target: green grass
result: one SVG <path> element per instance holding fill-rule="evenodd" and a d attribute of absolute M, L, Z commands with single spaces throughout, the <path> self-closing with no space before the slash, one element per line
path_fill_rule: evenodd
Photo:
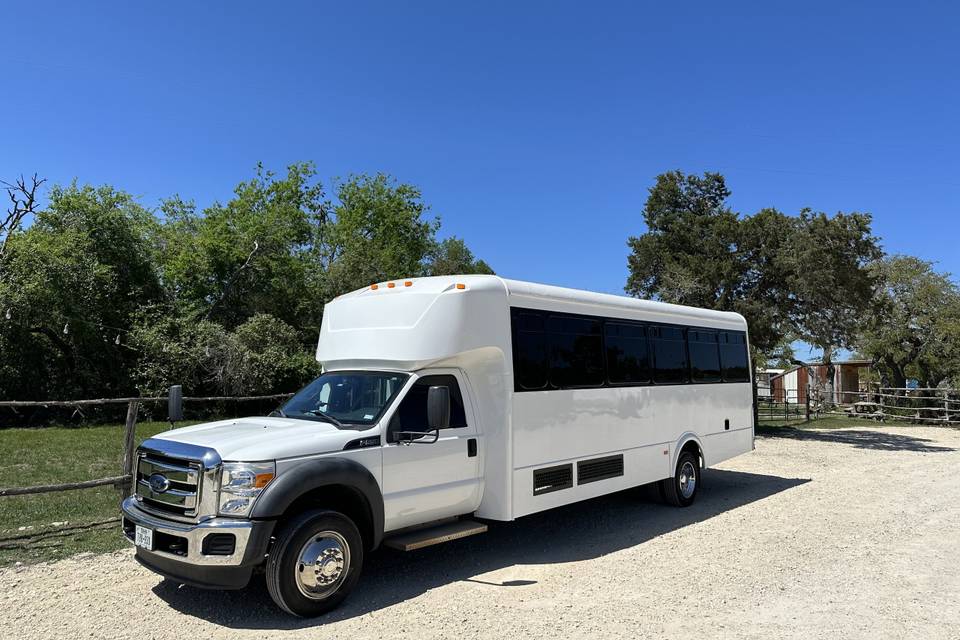
<path fill-rule="evenodd" d="M 19 487 L 80 481 L 121 475 L 123 448 L 123 424 L 85 427 L 56 427 L 0 430 L 0 487 Z M 56 529 L 53 522 L 79 524 L 119 516 L 119 490 L 107 487 L 46 494 L 0 497 L 0 538 Z M 30 563 L 61 558 L 80 552 L 103 552 L 117 549 L 126 544 L 116 524 L 106 528 L 75 532 L 65 536 L 48 538 L 18 549 L 0 548 L 0 567 L 19 562 Z M 151 422 L 137 425 L 137 443 L 169 428 L 169 423 Z M 19 527 L 32 527 L 21 531 Z"/>
<path fill-rule="evenodd" d="M 808 422 L 803 419 L 790 419 L 764 420 L 760 421 L 757 427 L 757 433 L 761 434 L 781 428 L 788 427 L 810 429 L 825 429 L 859 427 L 873 427 L 882 426 L 878 422 L 868 419 L 839 416 L 827 416 L 816 419 L 812 419 Z"/>

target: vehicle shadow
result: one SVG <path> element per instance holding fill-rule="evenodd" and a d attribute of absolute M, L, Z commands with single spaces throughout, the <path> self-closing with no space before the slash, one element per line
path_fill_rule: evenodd
<path fill-rule="evenodd" d="M 771 427 L 757 429 L 757 436 L 777 438 L 787 438 L 805 441 L 815 441 L 850 445 L 857 448 L 890 451 L 933 452 L 953 452 L 954 448 L 929 443 L 933 440 L 914 436 L 890 433 L 878 430 L 824 429 L 799 429 L 791 427 Z"/>
<path fill-rule="evenodd" d="M 767 475 L 712 469 L 704 472 L 702 490 L 695 504 L 683 510 L 649 501 L 643 488 L 629 490 L 529 516 L 511 523 L 490 522 L 488 533 L 412 552 L 382 549 L 367 556 L 359 584 L 343 606 L 325 616 L 311 620 L 297 619 L 283 613 L 270 601 L 261 576 L 242 591 L 222 592 L 197 589 L 163 580 L 152 591 L 179 612 L 230 628 L 257 629 L 299 629 L 352 618 L 413 598 L 433 588 L 457 581 L 468 581 L 504 588 L 521 588 L 537 581 L 521 579 L 498 582 L 475 577 L 505 567 L 569 562 L 595 558 L 638 544 L 811 481 Z"/>

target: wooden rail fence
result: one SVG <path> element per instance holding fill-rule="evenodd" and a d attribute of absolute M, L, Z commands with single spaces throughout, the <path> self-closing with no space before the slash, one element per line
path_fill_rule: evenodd
<path fill-rule="evenodd" d="M 81 481 L 23 487 L 10 487 L 0 488 L 0 497 L 38 494 L 86 489 L 104 486 L 114 486 L 119 490 L 121 501 L 132 493 L 133 481 L 135 475 L 136 425 L 140 404 L 168 402 L 168 397 L 129 397 L 94 399 L 42 401 L 0 401 L 0 407 L 73 407 L 97 405 L 128 404 L 123 432 L 123 456 L 121 466 L 121 475 Z M 0 548 L 13 541 L 31 538 L 49 537 L 59 531 L 68 531 L 80 528 L 95 527 L 117 522 L 119 517 L 82 525 L 77 525 L 0 539 Z M 183 402 L 253 401 L 290 398 L 292 393 L 255 396 L 226 396 L 182 397 Z"/>

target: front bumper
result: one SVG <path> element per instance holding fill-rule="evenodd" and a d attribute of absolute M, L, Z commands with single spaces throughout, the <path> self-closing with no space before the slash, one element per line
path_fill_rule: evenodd
<path fill-rule="evenodd" d="M 146 567 L 164 576 L 183 583 L 206 588 L 243 588 L 247 583 L 254 568 L 263 562 L 270 543 L 274 521 L 256 521 L 227 518 L 213 518 L 197 523 L 183 523 L 159 518 L 140 509 L 134 497 L 130 497 L 122 502 L 122 525 L 125 537 L 132 543 L 136 524 L 153 530 L 154 549 L 149 550 L 136 546 L 136 559 Z M 207 537 L 216 535 L 217 539 Z"/>

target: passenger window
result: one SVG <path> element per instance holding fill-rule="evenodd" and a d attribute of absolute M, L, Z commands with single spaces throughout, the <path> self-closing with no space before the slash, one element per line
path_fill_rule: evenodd
<path fill-rule="evenodd" d="M 429 387 L 434 386 L 447 386 L 450 390 L 450 428 L 461 428 L 467 426 L 463 398 L 456 378 L 451 375 L 433 375 L 420 378 L 413 384 L 390 420 L 390 432 L 405 431 L 428 431 L 427 412 L 427 398 Z"/>
<path fill-rule="evenodd" d="M 691 329 L 688 332 L 688 343 L 690 362 L 691 380 L 696 383 L 719 382 L 721 378 L 720 357 L 718 347 L 718 336 L 717 332 Z"/>
<path fill-rule="evenodd" d="M 720 355 L 723 380 L 727 382 L 750 382 L 750 377 L 746 340 L 745 334 L 732 332 L 721 332 L 720 337 Z"/>
<path fill-rule="evenodd" d="M 515 384 L 516 390 L 537 390 L 545 388 L 547 383 L 547 357 L 546 336 L 544 330 L 544 315 L 535 313 L 523 312 L 514 310 L 512 314 L 514 329 L 514 369 L 516 377 Z"/>
<path fill-rule="evenodd" d="M 563 388 L 601 386 L 604 380 L 604 372 L 601 329 L 601 322 L 597 319 L 591 319 L 552 315 L 547 319 L 547 329 L 550 363 L 550 382 L 554 387 Z"/>
<path fill-rule="evenodd" d="M 649 357 L 646 330 L 644 326 L 631 324 L 607 322 L 605 326 L 605 342 L 609 382 L 613 384 L 641 384 L 650 382 Z"/>
<path fill-rule="evenodd" d="M 686 342 L 684 338 L 684 330 L 680 328 L 659 326 L 650 328 L 654 368 L 654 382 L 666 384 L 686 383 L 688 379 L 688 366 L 686 352 Z"/>

